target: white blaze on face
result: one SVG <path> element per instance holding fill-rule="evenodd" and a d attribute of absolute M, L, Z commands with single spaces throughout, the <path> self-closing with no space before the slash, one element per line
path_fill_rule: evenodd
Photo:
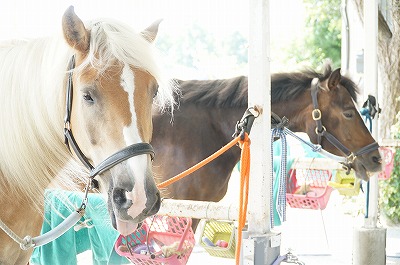
<path fill-rule="evenodd" d="M 127 211 L 129 215 L 133 218 L 137 217 L 145 208 L 146 199 L 145 188 L 145 180 L 147 165 L 147 155 L 140 155 L 129 159 L 127 162 L 134 177 L 134 186 L 132 192 L 127 192 L 126 198 L 132 200 L 133 204 Z M 129 66 L 130 65 L 125 64 L 122 71 L 121 80 L 121 85 L 128 94 L 131 116 L 132 114 L 132 122 L 129 126 L 124 128 L 123 131 L 125 142 L 127 146 L 133 144 L 137 143 L 142 142 L 139 133 L 137 126 L 137 119 L 135 110 L 134 105 L 134 97 L 135 85 L 133 72 Z"/>

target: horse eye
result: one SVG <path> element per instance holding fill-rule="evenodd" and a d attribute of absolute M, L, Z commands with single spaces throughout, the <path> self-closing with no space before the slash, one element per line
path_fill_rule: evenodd
<path fill-rule="evenodd" d="M 91 94 L 87 92 L 83 94 L 83 99 L 88 102 L 93 103 L 94 101 L 91 95 L 89 95 Z"/>
<path fill-rule="evenodd" d="M 351 111 L 347 111 L 343 112 L 343 116 L 347 119 L 352 119 L 354 115 L 354 111 L 350 110 Z"/>
<path fill-rule="evenodd" d="M 154 98 L 157 96 L 159 87 L 157 84 L 154 89 L 153 99 Z"/>

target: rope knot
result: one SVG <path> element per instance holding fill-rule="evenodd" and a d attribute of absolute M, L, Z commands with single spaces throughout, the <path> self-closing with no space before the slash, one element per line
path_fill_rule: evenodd
<path fill-rule="evenodd" d="M 32 237 L 30 236 L 26 236 L 22 241 L 20 244 L 20 248 L 23 250 L 28 250 L 30 248 L 34 247 L 35 245 L 33 242 Z"/>
<path fill-rule="evenodd" d="M 289 123 L 289 119 L 284 116 L 285 117 L 281 118 L 276 114 L 272 112 L 271 113 L 271 127 L 274 128 L 282 129 L 286 127 Z"/>
<path fill-rule="evenodd" d="M 245 132 L 241 138 L 238 143 L 240 148 L 243 149 L 246 142 L 249 146 L 250 142 L 250 140 L 249 135 Z"/>

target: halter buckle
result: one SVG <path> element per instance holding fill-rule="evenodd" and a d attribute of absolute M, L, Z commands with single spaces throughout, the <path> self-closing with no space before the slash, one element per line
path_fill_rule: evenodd
<path fill-rule="evenodd" d="M 315 129 L 315 133 L 318 135 L 322 134 L 325 130 L 326 132 L 326 128 L 323 126 L 322 125 L 322 129 L 323 130 L 319 131 L 317 126 Z"/>
<path fill-rule="evenodd" d="M 321 120 L 322 114 L 320 110 L 321 109 L 314 109 L 312 112 L 312 117 L 314 121 L 316 121 Z"/>
<path fill-rule="evenodd" d="M 68 130 L 69 132 L 71 129 L 70 122 L 69 121 L 65 121 L 64 124 L 64 129 Z"/>

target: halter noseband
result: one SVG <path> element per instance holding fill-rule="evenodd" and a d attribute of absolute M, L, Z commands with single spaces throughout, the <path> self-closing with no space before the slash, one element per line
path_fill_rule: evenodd
<path fill-rule="evenodd" d="M 70 145 L 74 152 L 80 160 L 90 171 L 88 186 L 94 181 L 95 183 L 94 177 L 108 170 L 114 166 L 132 157 L 144 154 L 149 154 L 153 161 L 155 153 L 152 146 L 148 143 L 139 143 L 133 144 L 124 148 L 105 159 L 100 164 L 95 167 L 90 163 L 88 158 L 84 154 L 79 147 L 73 135 L 72 131 L 70 127 L 70 122 L 72 107 L 73 88 L 72 75 L 73 75 L 72 71 L 75 66 L 75 56 L 72 56 L 68 68 L 68 76 L 66 92 L 66 112 L 64 120 L 64 129 L 65 143 L 69 149 Z"/>
<path fill-rule="evenodd" d="M 316 127 L 315 131 L 318 137 L 318 145 L 321 145 L 322 137 L 324 137 L 335 147 L 346 155 L 346 162 L 342 164 L 344 164 L 348 171 L 352 168 L 352 164 L 357 157 L 357 156 L 365 154 L 375 150 L 379 148 L 379 143 L 375 142 L 361 148 L 356 152 L 352 152 L 340 142 L 337 138 L 327 131 L 325 127 L 322 124 L 322 119 L 321 121 L 322 115 L 318 103 L 318 86 L 319 82 L 318 78 L 314 78 L 311 83 L 311 94 L 313 106 L 314 108 L 312 112 L 312 117 L 316 123 Z"/>

